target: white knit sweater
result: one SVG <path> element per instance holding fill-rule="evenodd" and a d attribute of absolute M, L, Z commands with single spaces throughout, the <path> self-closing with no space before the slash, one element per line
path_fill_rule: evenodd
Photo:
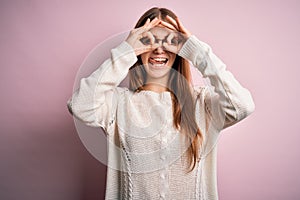
<path fill-rule="evenodd" d="M 230 72 L 226 70 L 226 66 L 212 51 L 209 45 L 199 40 L 195 36 L 191 36 L 180 50 L 179 55 L 192 62 L 200 71 L 204 77 L 208 77 L 212 86 L 202 86 L 194 89 L 194 96 L 196 103 L 196 120 L 204 138 L 200 152 L 201 158 L 192 172 L 186 173 L 188 164 L 184 152 L 186 148 L 180 137 L 180 133 L 173 127 L 173 120 L 171 96 L 169 92 L 158 93 L 151 91 L 142 91 L 138 93 L 134 93 L 126 88 L 117 87 L 126 76 L 130 67 L 136 62 L 137 58 L 131 46 L 125 41 L 111 51 L 111 58 L 107 60 L 87 78 L 81 79 L 80 86 L 68 101 L 67 106 L 74 116 L 89 126 L 102 127 L 107 134 L 108 154 L 108 163 L 106 193 L 106 199 L 134 199 L 138 200 L 147 199 L 171 199 L 186 200 L 190 199 L 213 200 L 218 199 L 216 170 L 216 163 L 217 151 L 216 146 L 219 134 L 221 130 L 236 123 L 250 114 L 254 109 L 254 103 L 249 91 L 243 87 L 239 83 Z"/>

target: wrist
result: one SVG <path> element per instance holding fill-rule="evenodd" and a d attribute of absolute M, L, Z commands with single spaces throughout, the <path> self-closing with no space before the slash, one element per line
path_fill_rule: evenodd
<path fill-rule="evenodd" d="M 194 66 L 197 66 L 201 63 L 197 63 L 197 61 L 202 60 L 204 58 L 207 48 L 204 44 L 203 46 L 204 43 L 199 40 L 195 35 L 191 35 L 183 45 L 178 54 L 180 56 L 192 62 Z"/>

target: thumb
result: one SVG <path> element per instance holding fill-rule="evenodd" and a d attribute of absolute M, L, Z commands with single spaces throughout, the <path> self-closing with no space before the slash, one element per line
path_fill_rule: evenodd
<path fill-rule="evenodd" d="M 157 43 L 153 43 L 151 47 L 152 50 L 156 49 L 161 45 Z"/>
<path fill-rule="evenodd" d="M 178 52 L 178 47 L 177 46 L 166 43 L 163 44 L 163 45 L 166 50 L 173 53 L 177 54 Z"/>

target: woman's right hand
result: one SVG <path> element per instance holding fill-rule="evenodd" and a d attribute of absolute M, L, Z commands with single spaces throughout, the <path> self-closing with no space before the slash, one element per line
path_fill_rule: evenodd
<path fill-rule="evenodd" d="M 149 30 L 157 25 L 162 21 L 157 18 L 153 19 L 151 22 L 149 18 L 148 18 L 146 22 L 143 26 L 132 30 L 126 40 L 126 42 L 130 45 L 131 45 L 135 52 L 136 56 L 140 55 L 144 53 L 152 50 L 157 48 L 160 45 L 156 43 L 155 44 L 155 39 L 151 32 Z"/>

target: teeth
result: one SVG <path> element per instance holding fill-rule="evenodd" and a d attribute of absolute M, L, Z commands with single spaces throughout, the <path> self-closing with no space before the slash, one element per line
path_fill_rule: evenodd
<path fill-rule="evenodd" d="M 153 60 L 160 62 L 164 62 L 168 59 L 164 58 L 153 58 Z"/>

